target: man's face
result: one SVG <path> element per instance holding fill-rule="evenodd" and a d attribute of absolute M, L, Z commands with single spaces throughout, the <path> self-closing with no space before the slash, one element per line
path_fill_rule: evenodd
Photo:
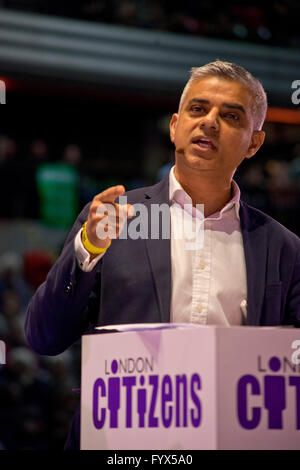
<path fill-rule="evenodd" d="M 214 76 L 209 76 L 192 83 L 181 109 L 180 114 L 173 114 L 170 124 L 170 137 L 176 148 L 176 165 L 177 171 L 181 172 L 186 170 L 207 171 L 216 178 L 231 178 L 237 167 L 244 158 L 249 158 L 254 155 L 264 141 L 264 131 L 253 131 L 254 123 L 252 112 L 252 97 L 246 87 L 238 82 Z"/>

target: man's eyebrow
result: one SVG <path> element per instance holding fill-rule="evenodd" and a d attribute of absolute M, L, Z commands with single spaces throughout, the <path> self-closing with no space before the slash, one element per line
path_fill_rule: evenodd
<path fill-rule="evenodd" d="M 188 106 L 190 106 L 192 104 L 197 103 L 204 104 L 208 104 L 210 103 L 209 100 L 202 99 L 198 98 L 194 98 L 192 99 L 188 102 Z"/>
<path fill-rule="evenodd" d="M 221 106 L 224 107 L 232 109 L 240 110 L 243 114 L 246 114 L 244 107 L 242 105 L 235 103 L 222 103 Z M 205 99 L 198 98 L 194 98 L 189 101 L 188 106 L 189 106 L 195 103 L 204 104 L 210 104 L 210 101 Z"/>
<path fill-rule="evenodd" d="M 225 107 L 232 109 L 236 109 L 239 110 L 245 114 L 246 114 L 245 110 L 243 106 L 235 103 L 222 103 L 222 106 Z"/>

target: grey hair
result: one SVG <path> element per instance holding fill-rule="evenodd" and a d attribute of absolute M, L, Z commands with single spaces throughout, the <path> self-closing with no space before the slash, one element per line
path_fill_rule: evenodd
<path fill-rule="evenodd" d="M 217 60 L 200 67 L 193 67 L 190 72 L 191 74 L 190 78 L 186 84 L 182 93 L 179 104 L 178 113 L 180 112 L 191 84 L 200 79 L 210 76 L 217 76 L 229 80 L 238 81 L 247 87 L 253 98 L 252 111 L 254 119 L 254 130 L 260 130 L 262 127 L 266 116 L 267 108 L 267 95 L 261 83 L 249 72 L 241 66 L 234 63 Z"/>

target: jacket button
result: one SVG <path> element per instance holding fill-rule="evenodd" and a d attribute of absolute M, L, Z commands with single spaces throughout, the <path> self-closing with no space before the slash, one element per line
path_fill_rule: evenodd
<path fill-rule="evenodd" d="M 70 282 L 66 288 L 66 291 L 67 295 L 71 295 L 72 291 L 72 282 Z"/>

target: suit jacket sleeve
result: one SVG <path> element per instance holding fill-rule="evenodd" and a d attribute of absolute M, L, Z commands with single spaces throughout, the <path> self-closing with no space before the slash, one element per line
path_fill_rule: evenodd
<path fill-rule="evenodd" d="M 89 206 L 86 206 L 78 217 L 66 241 L 60 256 L 50 271 L 45 282 L 40 286 L 29 303 L 25 325 L 25 332 L 30 345 L 38 354 L 54 355 L 59 354 L 80 338 L 83 333 L 88 330 L 89 324 L 91 322 L 90 311 L 88 307 L 93 289 L 97 280 L 98 265 L 90 272 L 84 272 L 79 268 L 74 251 L 74 239 L 80 228 L 87 218 Z"/>
<path fill-rule="evenodd" d="M 284 321 L 285 324 L 293 325 L 300 328 L 300 248 L 299 250 L 296 259 L 290 284 L 288 295 L 287 305 L 286 312 L 286 317 Z"/>

